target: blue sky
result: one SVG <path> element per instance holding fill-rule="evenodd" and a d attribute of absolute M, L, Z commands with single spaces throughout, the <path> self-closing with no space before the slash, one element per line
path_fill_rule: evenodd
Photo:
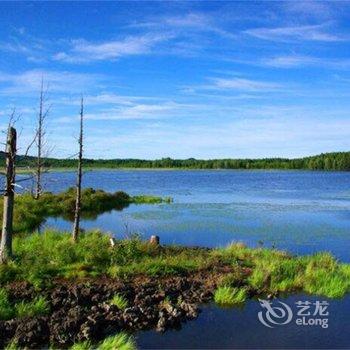
<path fill-rule="evenodd" d="M 348 151 L 350 146 L 350 2 L 295 1 L 289 2 L 226 2 L 222 1 L 182 2 L 130 2 L 0 2 L 0 128 L 5 129 L 9 112 L 14 106 L 21 117 L 17 125 L 20 130 L 20 153 L 32 138 L 35 125 L 41 77 L 48 85 L 48 103 L 51 107 L 47 123 L 47 136 L 52 156 L 65 157 L 75 153 L 80 94 L 85 95 L 86 139 L 85 156 L 97 158 L 143 158 L 152 159 L 170 156 L 176 158 L 271 157 L 275 156 L 296 157 L 330 151 Z"/>

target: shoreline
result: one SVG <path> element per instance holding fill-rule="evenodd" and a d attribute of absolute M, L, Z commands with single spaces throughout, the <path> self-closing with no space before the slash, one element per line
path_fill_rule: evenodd
<path fill-rule="evenodd" d="M 77 243 L 72 243 L 71 234 L 57 231 L 47 231 L 43 233 L 14 238 L 14 258 L 11 264 L 1 266 L 0 311 L 0 348 L 13 343 L 20 347 L 39 348 L 50 344 L 51 348 L 69 348 L 75 343 L 86 341 L 97 342 L 116 333 L 124 332 L 131 333 L 152 329 L 162 333 L 168 329 L 179 329 L 182 323 L 197 318 L 201 304 L 213 302 L 218 306 L 231 307 L 242 305 L 248 300 L 258 297 L 270 298 L 302 292 L 312 295 L 320 295 L 330 298 L 342 298 L 350 292 L 350 264 L 340 263 L 329 253 L 318 253 L 307 256 L 294 256 L 284 251 L 262 248 L 250 248 L 241 243 L 232 244 L 224 248 L 193 248 L 181 246 L 159 245 L 153 242 L 136 239 L 117 240 L 111 244 L 109 236 L 100 232 L 88 232 L 80 235 Z"/>
<path fill-rule="evenodd" d="M 202 172 L 207 171 L 218 172 L 222 171 L 247 172 L 301 172 L 324 173 L 346 173 L 350 172 L 350 171 L 346 170 L 324 170 L 302 169 L 281 169 L 277 168 L 265 169 L 246 169 L 236 168 L 238 169 L 224 168 L 207 169 L 199 168 L 136 168 L 122 167 L 118 168 L 98 167 L 83 167 L 83 171 L 87 172 L 106 171 L 154 171 L 158 172 L 165 171 L 163 172 L 182 171 L 197 171 Z M 64 172 L 68 173 L 72 172 L 75 173 L 77 168 L 71 167 L 65 167 L 63 168 L 59 167 L 57 168 L 48 168 L 45 173 L 60 173 Z M 32 173 L 29 170 L 18 167 L 16 171 L 18 175 L 22 175 Z"/>

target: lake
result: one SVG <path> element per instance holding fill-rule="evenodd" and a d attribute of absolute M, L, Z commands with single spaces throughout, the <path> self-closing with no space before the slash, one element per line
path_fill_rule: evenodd
<path fill-rule="evenodd" d="M 149 349 L 280 349 L 350 349 L 350 325 L 349 321 L 350 297 L 348 296 L 342 300 L 327 300 L 323 298 L 312 297 L 305 295 L 295 295 L 281 300 L 290 307 L 293 313 L 292 321 L 284 325 L 274 325 L 274 328 L 268 328 L 259 322 L 258 313 L 263 310 L 258 302 L 253 300 L 246 302 L 243 308 L 220 308 L 210 305 L 202 306 L 202 312 L 195 321 L 187 322 L 182 326 L 181 331 L 173 330 L 161 334 L 154 331 L 142 332 L 137 337 L 138 348 Z M 306 300 L 313 304 L 319 301 L 325 301 L 329 303 L 325 311 L 329 316 L 314 316 L 319 319 L 327 319 L 328 328 L 323 328 L 319 325 L 311 325 L 310 320 L 313 316 L 305 316 L 305 322 L 299 326 L 295 321 L 303 318 L 297 314 L 300 310 L 295 303 Z M 313 313 L 314 304 L 308 312 Z"/>
<path fill-rule="evenodd" d="M 98 228 L 112 233 L 117 237 L 124 237 L 127 232 L 138 233 L 147 238 L 153 234 L 160 235 L 162 243 L 205 246 L 212 247 L 223 246 L 233 241 L 241 241 L 251 246 L 263 245 L 268 247 L 272 246 L 299 254 L 312 253 L 321 250 L 331 251 L 336 257 L 343 261 L 350 261 L 350 172 L 268 171 L 246 171 L 224 170 L 205 171 L 175 170 L 168 171 L 136 170 L 100 170 L 87 172 L 84 176 L 84 187 L 100 188 L 109 191 L 123 190 L 132 195 L 143 194 L 171 196 L 175 203 L 154 205 L 131 205 L 122 211 L 114 211 L 100 215 L 96 220 L 83 220 L 82 227 L 86 229 Z M 75 172 L 58 172 L 45 174 L 45 189 L 57 192 L 75 184 Z M 61 219 L 47 219 L 46 226 L 70 230 L 72 224 Z"/>
<path fill-rule="evenodd" d="M 173 197 L 175 203 L 154 205 L 131 205 L 126 209 L 102 214 L 95 220 L 83 220 L 82 227 L 86 229 L 98 228 L 112 233 L 117 237 L 124 237 L 127 232 L 137 232 L 147 238 L 152 234 L 160 235 L 162 243 L 192 245 L 213 247 L 226 245 L 233 241 L 242 241 L 251 246 L 263 245 L 287 250 L 293 253 L 306 254 L 322 250 L 331 251 L 339 260 L 350 262 L 350 173 L 342 172 L 274 171 L 234 171 L 229 170 L 203 171 L 101 170 L 84 173 L 84 187 L 100 188 L 109 191 L 123 190 L 132 195 L 147 194 Z M 139 348 L 239 348 L 253 349 L 274 348 L 350 348 L 350 326 L 349 322 L 350 296 L 343 299 L 329 301 L 329 328 L 324 329 L 319 326 L 297 326 L 294 321 L 271 329 L 264 326 L 258 321 L 258 312 L 262 310 L 258 301 L 249 300 L 243 308 L 220 309 L 212 305 L 203 306 L 203 310 L 198 319 L 184 324 L 181 331 L 167 331 L 164 335 L 152 331 L 140 333 L 136 337 Z M 75 175 L 72 171 L 45 174 L 46 190 L 61 191 L 75 184 Z M 326 299 L 311 296 L 295 295 L 282 300 L 292 307 L 298 300 L 317 301 Z M 49 218 L 45 225 L 51 227 L 70 230 L 72 224 L 64 220 Z"/>

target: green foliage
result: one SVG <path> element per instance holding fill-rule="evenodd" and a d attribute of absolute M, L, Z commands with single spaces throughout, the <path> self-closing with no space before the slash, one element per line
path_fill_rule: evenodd
<path fill-rule="evenodd" d="M 121 295 L 116 293 L 110 302 L 111 305 L 115 305 L 116 306 L 121 310 L 125 310 L 128 306 L 128 301 Z"/>
<path fill-rule="evenodd" d="M 238 304 L 244 303 L 247 297 L 245 289 L 234 288 L 232 287 L 227 286 L 223 286 L 218 288 L 215 292 L 214 297 L 215 302 L 219 305 L 224 306 L 232 306 Z"/>
<path fill-rule="evenodd" d="M 157 160 L 127 159 L 95 160 L 91 159 L 84 159 L 84 167 L 89 168 L 107 168 L 111 169 L 116 168 L 173 168 L 196 169 L 298 169 L 321 170 L 350 170 L 350 152 L 332 152 L 309 157 L 292 159 L 280 158 L 248 159 L 219 159 L 203 160 L 191 158 L 187 159 L 177 159 L 165 158 Z M 69 159 L 58 159 L 48 158 L 44 160 L 47 167 L 62 168 L 76 168 L 76 161 Z M 33 157 L 22 157 L 18 156 L 18 167 L 27 167 L 33 164 Z M 4 158 L 3 152 L 0 152 L 0 158 Z"/>
<path fill-rule="evenodd" d="M 23 301 L 15 305 L 15 309 L 16 315 L 18 318 L 29 317 L 48 314 L 49 310 L 49 305 L 45 297 L 39 296 L 32 301 L 28 302 Z"/>

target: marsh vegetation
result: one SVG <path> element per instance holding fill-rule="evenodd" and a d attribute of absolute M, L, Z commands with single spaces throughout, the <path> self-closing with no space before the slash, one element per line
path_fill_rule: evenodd
<path fill-rule="evenodd" d="M 50 192 L 43 192 L 37 200 L 29 193 L 17 194 L 15 198 L 16 204 L 14 210 L 14 232 L 29 232 L 34 230 L 40 226 L 48 217 L 61 217 L 66 219 L 72 221 L 74 217 L 75 201 L 75 188 L 70 188 L 63 192 L 55 194 Z M 90 188 L 84 188 L 81 194 L 82 198 L 81 213 L 83 218 L 95 218 L 102 213 L 113 210 L 121 210 L 127 207 L 131 204 L 158 204 L 164 202 L 170 203 L 172 199 L 168 197 L 164 198 L 150 195 L 145 195 L 131 196 L 124 192 L 120 191 L 113 193 L 109 193 L 102 190 L 97 190 Z M 0 200 L 0 215 L 2 215 L 3 205 L 3 197 Z"/>

